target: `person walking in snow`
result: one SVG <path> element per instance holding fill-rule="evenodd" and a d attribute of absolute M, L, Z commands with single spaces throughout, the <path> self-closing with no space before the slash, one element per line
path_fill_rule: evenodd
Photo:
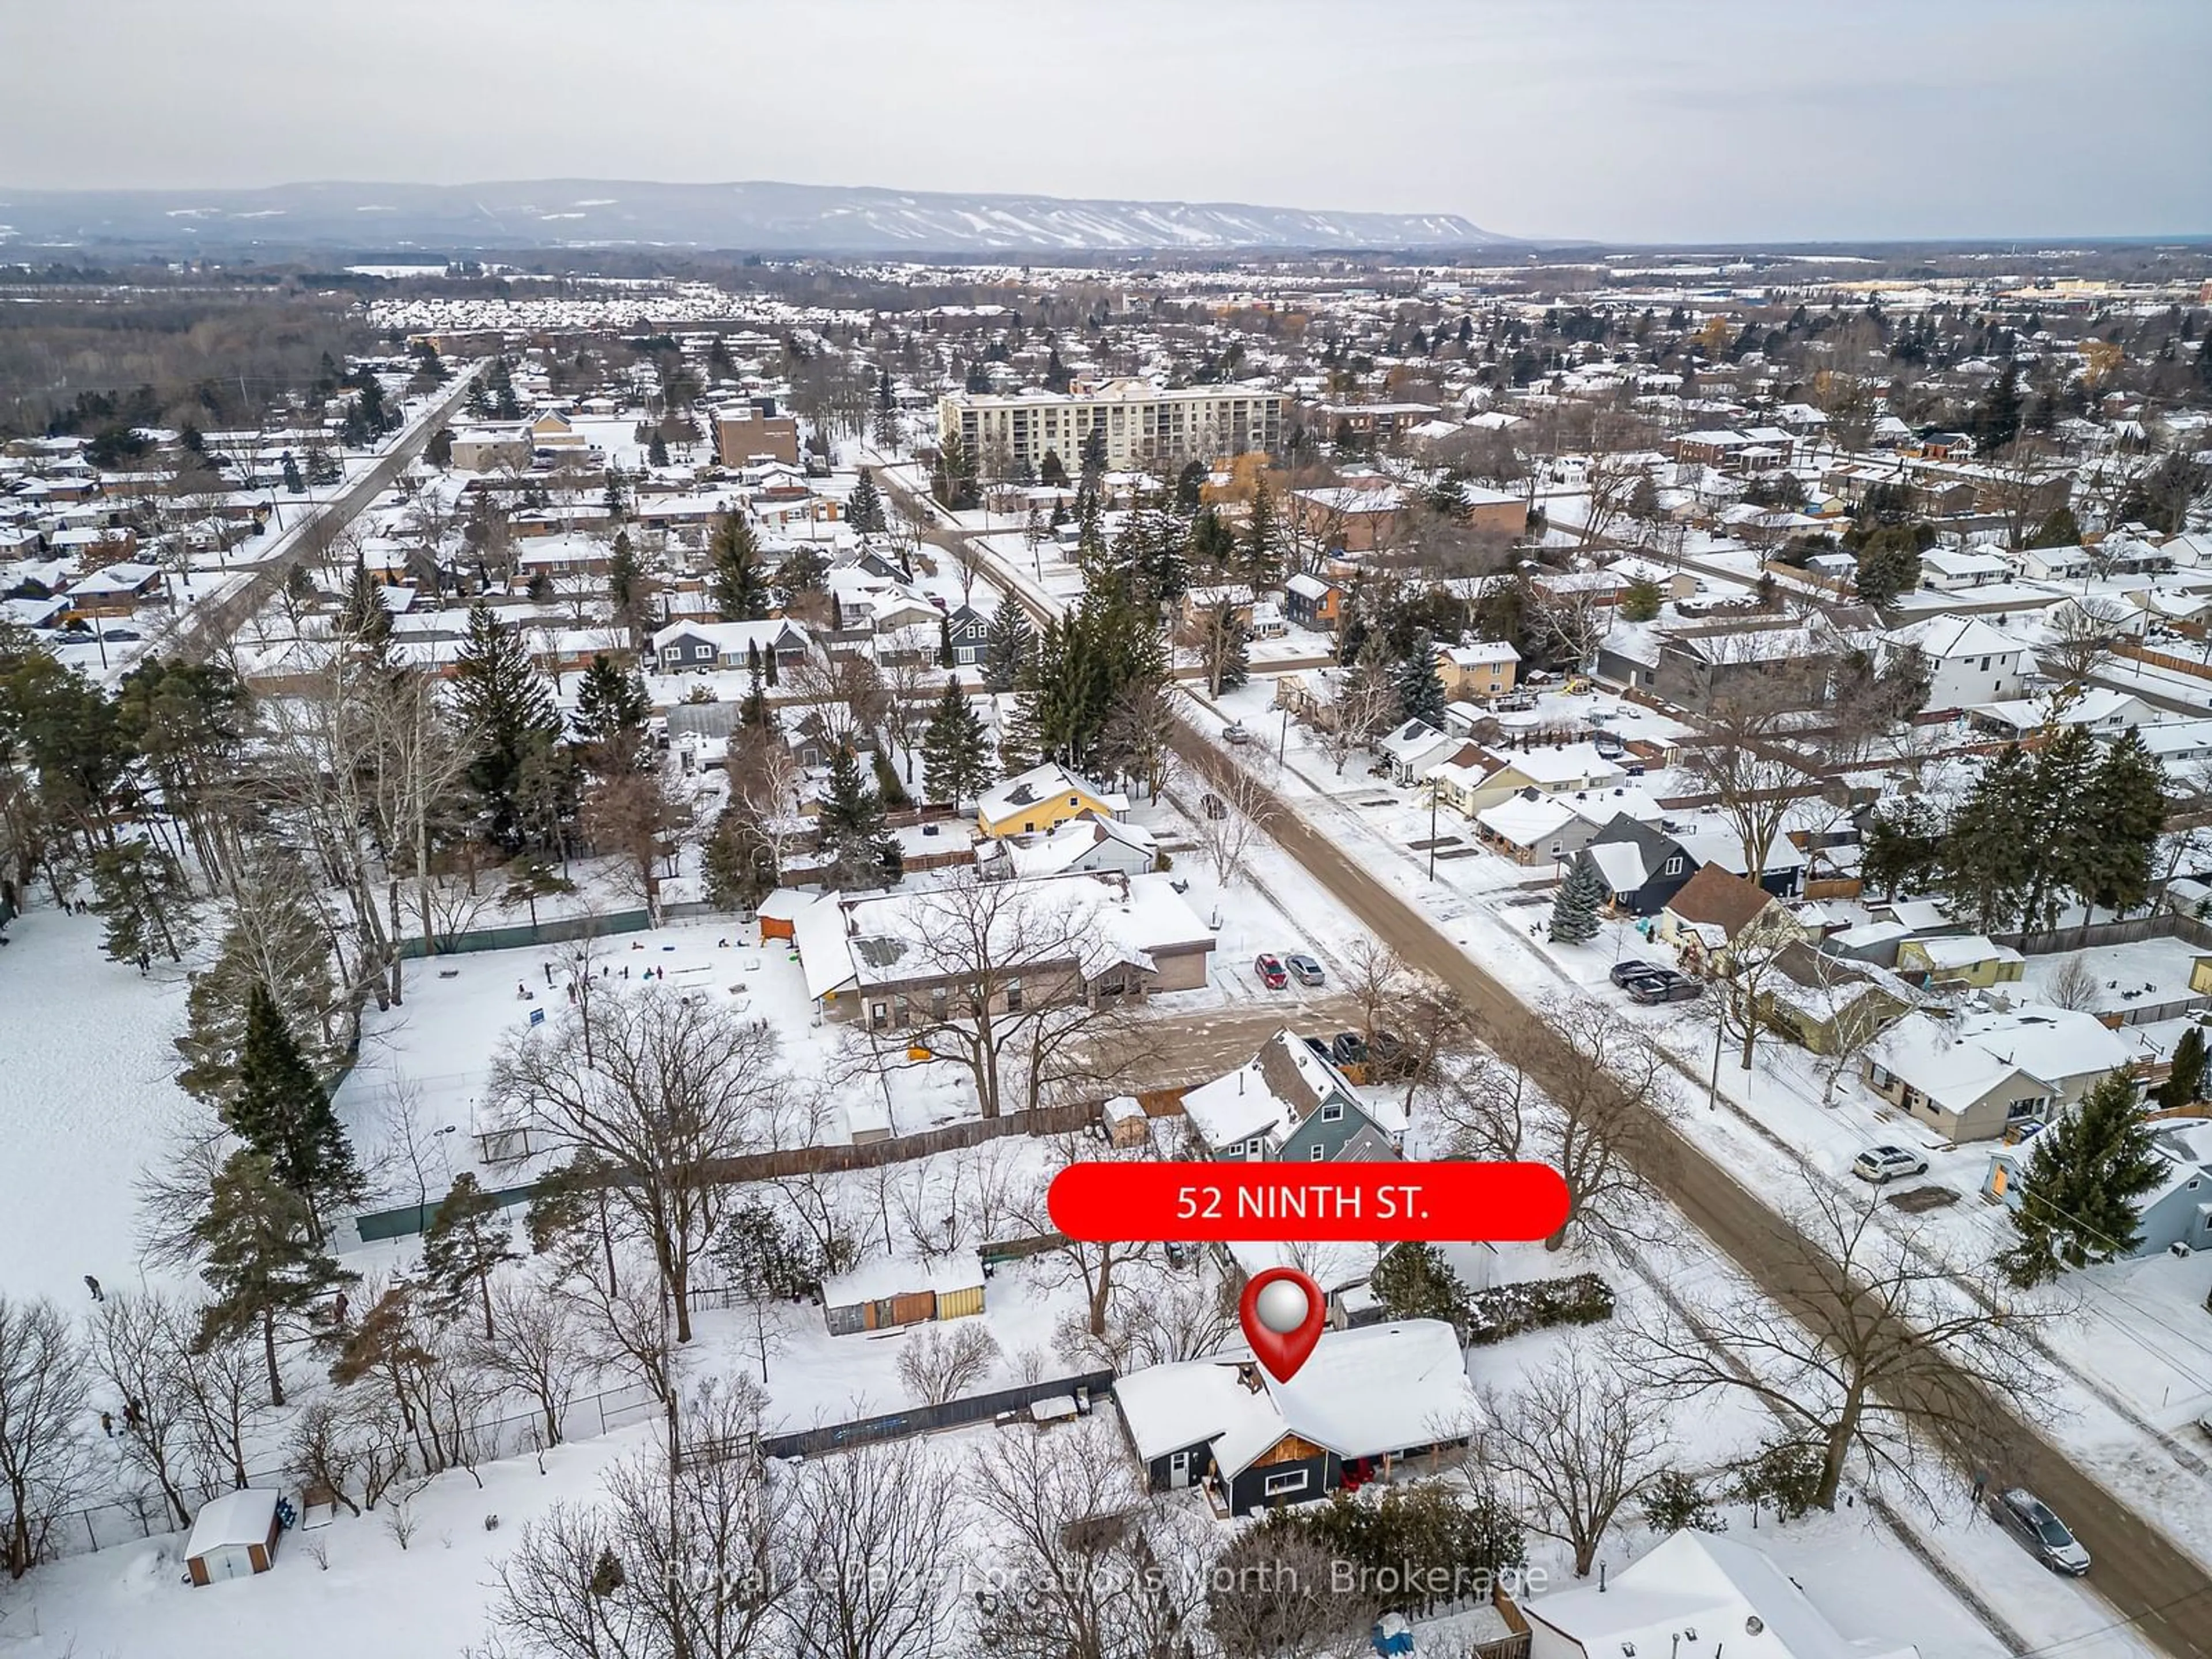
<path fill-rule="evenodd" d="M 93 1300 L 99 1302 L 105 1301 L 100 1281 L 94 1276 L 88 1273 L 83 1276 L 83 1279 L 88 1287 Z"/>
<path fill-rule="evenodd" d="M 138 969 L 142 976 L 146 976 L 149 971 L 150 959 L 148 952 L 142 951 L 137 959 Z"/>
<path fill-rule="evenodd" d="M 112 1416 L 111 1413 L 103 1409 L 99 1415 L 100 1425 L 106 1437 L 112 1438 L 114 1434 Z"/>

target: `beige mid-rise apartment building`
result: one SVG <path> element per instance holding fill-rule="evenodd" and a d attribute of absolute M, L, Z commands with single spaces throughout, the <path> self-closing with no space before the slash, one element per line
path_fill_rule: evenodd
<path fill-rule="evenodd" d="M 1046 455 L 1055 453 L 1070 475 L 1079 470 L 1083 447 L 1093 430 L 1104 431 L 1106 465 L 1115 471 L 1195 459 L 1210 461 L 1252 451 L 1274 453 L 1281 441 L 1286 395 L 1247 385 L 1212 385 L 1169 390 L 1126 378 L 1059 393 L 1032 390 L 1006 395 L 962 392 L 947 395 L 939 404 L 940 442 L 957 437 L 987 477 L 1042 471 Z"/>

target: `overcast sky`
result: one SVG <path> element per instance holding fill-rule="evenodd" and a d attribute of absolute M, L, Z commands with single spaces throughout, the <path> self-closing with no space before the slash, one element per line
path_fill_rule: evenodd
<path fill-rule="evenodd" d="M 767 179 L 936 190 L 1233 201 L 1322 209 L 1455 212 L 1509 234 L 1651 240 L 2151 234 L 2212 231 L 2212 0 L 0 0 L 0 187 L 252 185 L 323 179 L 445 183 L 562 177 L 685 181 Z"/>

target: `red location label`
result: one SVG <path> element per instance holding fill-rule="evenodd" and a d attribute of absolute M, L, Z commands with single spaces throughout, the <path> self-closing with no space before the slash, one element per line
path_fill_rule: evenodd
<path fill-rule="evenodd" d="M 1570 1205 L 1565 1182 L 1552 1166 L 1534 1163 L 1445 1162 L 1335 1164 L 1100 1161 L 1073 1164 L 1055 1176 L 1047 1196 L 1054 1225 L 1070 1238 L 1116 1241 L 1528 1241 L 1547 1238 L 1565 1224 Z"/>
<path fill-rule="evenodd" d="M 1240 1299 L 1239 1313 L 1243 1329 L 1256 1358 L 1278 1382 L 1288 1382 L 1312 1353 L 1326 1322 L 1326 1298 L 1318 1284 L 1305 1273 L 1291 1267 L 1276 1267 L 1261 1272 L 1248 1280 Z"/>

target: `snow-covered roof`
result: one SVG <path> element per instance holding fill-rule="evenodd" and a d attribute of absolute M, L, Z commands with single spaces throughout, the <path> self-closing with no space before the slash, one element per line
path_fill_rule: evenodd
<path fill-rule="evenodd" d="M 1584 850 L 1607 882 L 1609 890 L 1615 893 L 1632 893 L 1640 889 L 1650 877 L 1640 848 L 1630 842 L 1593 843 Z"/>
<path fill-rule="evenodd" d="M 2123 1040 L 2088 1013 L 2032 1004 L 2012 1012 L 1964 1015 L 1947 1021 L 1914 1014 L 1891 1029 L 1871 1050 L 1874 1060 L 1948 1110 L 1963 1110 L 2017 1072 L 2039 1084 L 2057 1090 L 2078 1079 L 2104 1075 L 2129 1061 L 2130 1049 Z"/>
<path fill-rule="evenodd" d="M 1048 762 L 1002 781 L 982 794 L 978 802 L 978 811 L 984 819 L 996 821 L 1008 817 L 1022 807 L 1038 805 L 1059 796 L 1086 796 L 1117 813 L 1128 810 L 1127 795 L 1108 790 L 1054 763 Z"/>
<path fill-rule="evenodd" d="M 214 1550 L 268 1542 L 280 1493 L 273 1489 L 243 1489 L 225 1493 L 204 1504 L 194 1519 L 185 1552 L 187 1559 Z"/>
<path fill-rule="evenodd" d="M 1334 589 L 1334 585 L 1324 579 L 1308 573 L 1298 573 L 1290 577 L 1285 584 L 1286 591 L 1317 601 L 1325 598 Z"/>
<path fill-rule="evenodd" d="M 1917 1649 L 1909 1644 L 1847 1641 L 1809 1601 L 1802 1589 L 1759 1549 L 1705 1532 L 1679 1531 L 1600 1587 L 1589 1586 L 1559 1591 L 1522 1602 L 1524 1614 L 1573 1640 L 1583 1652 L 1668 1654 L 1680 1650 L 1682 1632 L 1694 1627 L 1715 1646 L 1765 1659 L 1917 1659 Z"/>
<path fill-rule="evenodd" d="M 1438 655 L 1462 669 L 1521 661 L 1521 655 L 1510 641 L 1478 641 L 1472 644 L 1439 647 Z"/>
<path fill-rule="evenodd" d="M 1208 1146 L 1218 1151 L 1261 1137 L 1277 1145 L 1322 1100 L 1334 1097 L 1360 1104 L 1347 1082 L 1332 1063 L 1318 1055 L 1304 1041 L 1286 1028 L 1275 1033 L 1250 1060 L 1230 1073 L 1188 1091 L 1182 1099 L 1185 1115 Z"/>
<path fill-rule="evenodd" d="M 1480 1425 L 1480 1409 L 1455 1331 L 1445 1321 L 1414 1320 L 1323 1333 L 1305 1364 L 1288 1383 L 1279 1382 L 1241 1355 L 1146 1368 L 1117 1379 L 1113 1393 L 1140 1457 L 1150 1461 L 1185 1447 L 1211 1443 L 1217 1464 L 1233 1476 L 1291 1432 L 1349 1459 L 1399 1451 L 1469 1434 Z"/>
<path fill-rule="evenodd" d="M 1940 970 L 1970 968 L 1986 962 L 2022 962 L 2021 953 L 2011 947 L 2001 945 L 1982 934 L 1928 937 L 1912 941 L 1914 950 L 1923 955 L 1933 969 Z"/>
<path fill-rule="evenodd" d="M 1914 646 L 1926 657 L 1940 662 L 1972 657 L 2017 655 L 2025 646 L 1978 617 L 1936 617 L 1893 631 L 1884 637 L 1892 647 Z"/>
<path fill-rule="evenodd" d="M 1554 835 L 1577 816 L 1571 806 L 1557 798 L 1539 794 L 1533 799 L 1520 793 L 1476 814 L 1476 822 L 1492 835 L 1515 846 L 1528 847 L 1538 845 Z"/>
<path fill-rule="evenodd" d="M 1541 787 L 1557 789 L 1596 785 L 1608 786 L 1624 775 L 1623 768 L 1600 755 L 1592 743 L 1577 743 L 1505 754 L 1505 764 Z"/>

